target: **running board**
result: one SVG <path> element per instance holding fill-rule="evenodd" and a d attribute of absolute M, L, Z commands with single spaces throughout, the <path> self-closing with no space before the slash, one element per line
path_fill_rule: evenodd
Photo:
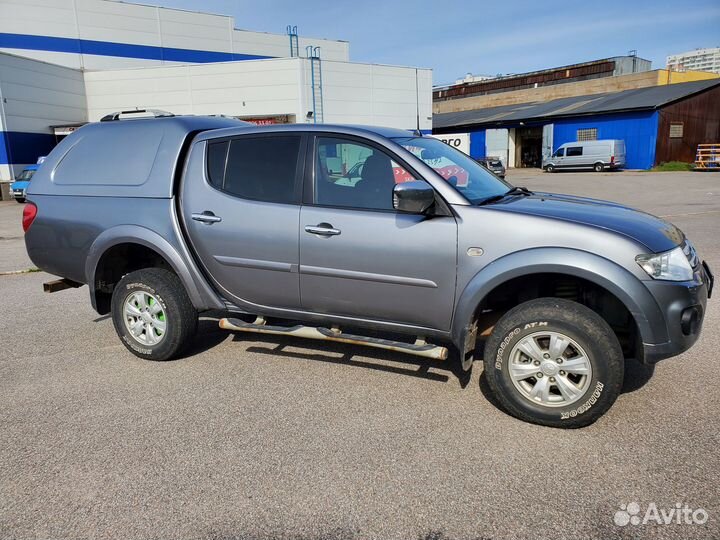
<path fill-rule="evenodd" d="M 258 317 L 254 323 L 248 323 L 239 319 L 231 318 L 224 318 L 219 321 L 219 327 L 226 330 L 278 335 L 291 336 L 310 339 L 331 341 L 365 346 L 399 352 L 439 360 L 446 360 L 448 356 L 448 348 L 426 343 L 423 338 L 418 338 L 413 344 L 364 336 L 345 334 L 336 326 L 331 329 L 320 327 L 313 327 L 298 325 L 290 327 L 266 325 L 264 318 Z"/>

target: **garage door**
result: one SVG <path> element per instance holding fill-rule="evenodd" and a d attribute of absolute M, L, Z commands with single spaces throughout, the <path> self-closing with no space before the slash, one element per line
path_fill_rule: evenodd
<path fill-rule="evenodd" d="M 509 144 L 508 129 L 503 128 L 499 129 L 486 129 L 486 157 L 496 157 L 500 158 L 504 166 L 508 167 L 508 152 Z"/>
<path fill-rule="evenodd" d="M 553 134 L 554 124 L 548 124 L 543 126 L 542 153 L 543 159 L 547 158 L 551 156 L 553 151 Z"/>

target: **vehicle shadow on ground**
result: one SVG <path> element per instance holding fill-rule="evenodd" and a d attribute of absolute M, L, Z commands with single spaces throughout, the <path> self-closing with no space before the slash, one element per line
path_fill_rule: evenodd
<path fill-rule="evenodd" d="M 246 350 L 253 353 L 293 359 L 307 360 L 368 369 L 439 382 L 448 382 L 451 376 L 457 379 L 463 389 L 470 383 L 470 374 L 462 371 L 458 358 L 451 351 L 448 360 L 441 361 L 365 347 L 340 343 L 309 340 L 300 338 L 266 334 L 262 335 L 238 333 L 233 334 L 233 342 L 262 341 L 268 345 L 250 345 Z M 306 348 L 307 352 L 296 350 Z M 294 350 L 287 350 L 290 346 Z"/>
<path fill-rule="evenodd" d="M 621 393 L 630 393 L 638 390 L 645 386 L 651 379 L 655 370 L 655 365 L 644 365 L 635 359 L 629 359 L 625 361 L 625 369 L 623 385 Z"/>
<path fill-rule="evenodd" d="M 196 335 L 191 345 L 183 353 L 177 360 L 185 359 L 212 349 L 227 339 L 228 339 L 228 332 L 220 328 L 218 324 L 218 319 L 208 315 L 202 314 L 199 320 Z"/>

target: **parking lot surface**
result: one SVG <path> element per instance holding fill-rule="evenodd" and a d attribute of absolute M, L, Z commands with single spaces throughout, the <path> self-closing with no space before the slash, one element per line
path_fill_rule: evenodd
<path fill-rule="evenodd" d="M 267 336 L 233 335 L 219 329 L 214 318 L 203 319 L 196 345 L 187 358 L 165 363 L 146 362 L 129 354 L 116 337 L 110 319 L 92 312 L 86 287 L 48 295 L 41 291 L 45 273 L 6 274 L 32 266 L 25 253 L 20 225 L 21 204 L 0 202 L 0 326 L 0 538 L 205 538 L 209 539 L 312 538 L 720 538 L 720 438 L 719 389 L 720 313 L 717 297 L 710 300 L 702 338 L 691 351 L 649 369 L 629 361 L 624 391 L 610 412 L 590 427 L 569 432 L 526 424 L 504 414 L 485 397 L 480 365 L 476 364 L 471 381 L 461 380 L 452 366 L 365 348 Z M 536 171 L 510 171 L 509 181 L 529 188 L 616 200 L 667 218 L 685 231 L 703 257 L 720 275 L 720 175 L 693 173 L 540 173 Z M 614 517 L 631 503 L 667 511 L 679 504 L 707 512 L 705 524 L 615 524 Z"/>

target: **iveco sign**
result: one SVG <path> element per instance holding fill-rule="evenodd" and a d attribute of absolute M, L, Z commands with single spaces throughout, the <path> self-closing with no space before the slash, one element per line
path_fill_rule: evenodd
<path fill-rule="evenodd" d="M 461 151 L 466 154 L 470 154 L 470 133 L 453 133 L 451 134 L 445 134 L 429 135 L 438 139 L 447 144 Z"/>

